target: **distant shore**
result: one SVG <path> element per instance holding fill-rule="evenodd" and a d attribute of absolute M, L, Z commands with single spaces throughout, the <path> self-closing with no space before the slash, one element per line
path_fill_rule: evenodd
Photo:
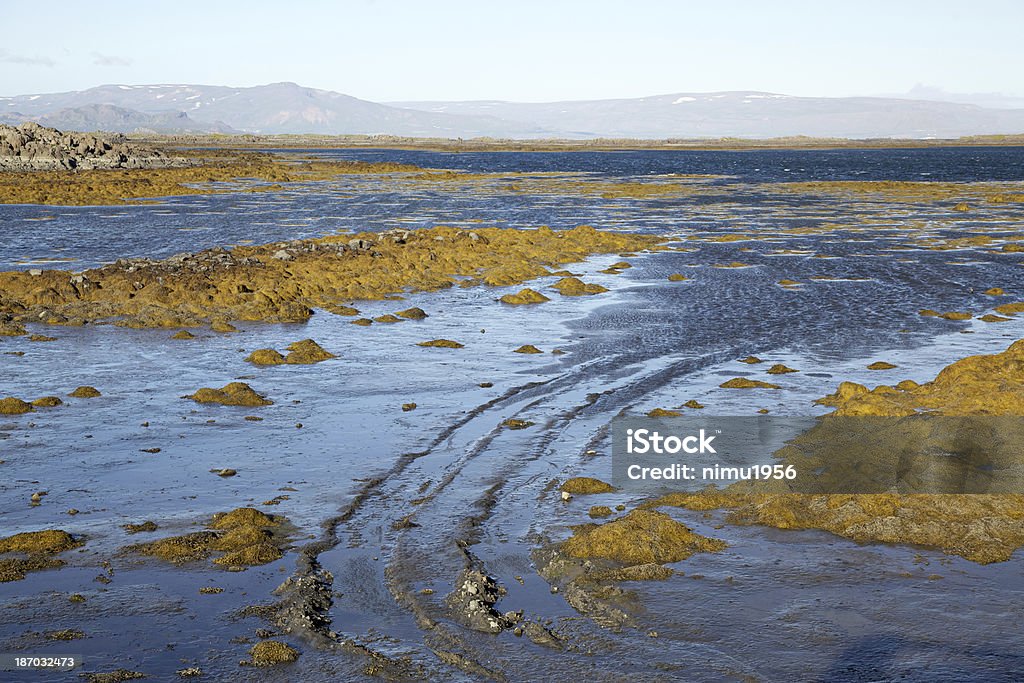
<path fill-rule="evenodd" d="M 860 149 L 966 147 L 979 146 L 1024 146 L 1024 133 L 1015 135 L 987 135 L 963 137 L 952 139 L 912 139 L 878 138 L 865 139 L 823 138 L 800 136 L 759 139 L 727 138 L 701 139 L 620 139 L 600 138 L 583 140 L 561 139 L 507 139 L 485 138 L 460 139 L 404 137 L 384 135 L 249 135 L 128 135 L 129 139 L 150 144 L 177 147 L 222 148 L 326 149 L 371 148 L 402 149 L 453 152 L 529 152 L 649 150 L 735 151 L 763 149 Z"/>

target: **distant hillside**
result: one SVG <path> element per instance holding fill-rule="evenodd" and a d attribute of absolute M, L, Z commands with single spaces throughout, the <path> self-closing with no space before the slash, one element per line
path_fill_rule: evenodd
<path fill-rule="evenodd" d="M 148 114 L 107 104 L 92 104 L 79 107 L 67 108 L 41 115 L 30 115 L 20 112 L 0 113 L 0 123 L 14 126 L 31 121 L 47 127 L 65 130 L 147 134 L 223 133 L 227 134 L 240 132 L 220 122 L 204 123 L 193 121 L 185 112 L 167 112 Z"/>
<path fill-rule="evenodd" d="M 761 92 L 719 92 L 715 93 L 681 93 L 632 99 L 530 103 L 494 101 L 456 102 L 397 102 L 392 105 L 439 113 L 466 115 L 490 115 L 513 122 L 528 122 L 539 127 L 558 130 L 571 137 L 635 137 L 639 138 L 716 137 L 761 138 L 791 136 L 862 138 L 889 137 L 914 138 L 949 138 L 980 134 L 1010 134 L 1024 132 L 1024 109 L 989 109 L 967 104 L 888 98 L 808 98 Z"/>
<path fill-rule="evenodd" d="M 302 87 L 292 83 L 276 83 L 248 88 L 195 85 L 106 85 L 82 91 L 0 98 L 0 111 L 7 109 L 34 116 L 44 116 L 61 110 L 93 105 L 109 105 L 146 114 L 184 111 L 192 121 L 208 125 L 221 123 L 242 132 L 263 133 L 350 134 L 385 134 L 446 137 L 503 135 L 530 136 L 541 132 L 528 125 L 511 124 L 486 116 L 467 116 L 440 114 L 396 108 L 363 100 L 336 92 Z"/>
<path fill-rule="evenodd" d="M 518 103 L 499 101 L 374 103 L 331 91 L 303 87 L 290 82 L 243 88 L 197 85 L 107 85 L 81 91 L 0 98 L 0 122 L 17 123 L 30 119 L 57 128 L 164 133 L 237 132 L 265 134 L 382 135 L 443 138 L 668 138 L 767 138 L 793 136 L 848 138 L 955 138 L 963 136 L 1024 133 L 1024 108 L 984 108 L 969 104 L 883 97 L 815 98 L 760 92 L 679 93 L 641 98 L 540 103 Z"/>

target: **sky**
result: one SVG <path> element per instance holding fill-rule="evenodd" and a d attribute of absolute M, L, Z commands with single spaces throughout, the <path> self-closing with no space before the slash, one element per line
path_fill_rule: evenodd
<path fill-rule="evenodd" d="M 716 0 L 698 3 L 679 0 L 514 0 L 347 0 L 122 2 L 111 0 L 28 2 L 0 0 L 4 25 L 27 30 L 5 30 L 0 47 L 0 96 L 79 90 L 103 84 L 185 83 L 242 86 L 289 81 L 376 101 L 499 99 L 521 101 L 622 98 L 681 92 L 756 90 L 806 96 L 842 96 L 905 93 L 922 86 L 954 93 L 999 93 L 1024 98 L 1024 1 L 865 0 L 838 2 Z M 46 27 L 42 12 L 59 20 L 59 26 Z"/>

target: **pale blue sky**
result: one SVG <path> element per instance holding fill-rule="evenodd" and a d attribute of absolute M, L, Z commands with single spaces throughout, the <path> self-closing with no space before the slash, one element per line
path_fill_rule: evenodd
<path fill-rule="evenodd" d="M 244 86 L 287 80 L 378 101 L 410 99 L 501 99 L 531 101 L 642 96 L 683 91 L 762 90 L 814 97 L 906 92 L 920 82 L 954 92 L 1000 92 L 1024 96 L 1024 0 L 927 1 L 907 0 L 829 2 L 716 0 L 711 2 L 522 0 L 505 1 L 385 0 L 250 2 L 180 0 L 161 2 L 100 0 L 44 3 L 0 0 L 5 27 L 0 45 L 0 95 L 75 90 L 106 83 L 197 83 Z"/>

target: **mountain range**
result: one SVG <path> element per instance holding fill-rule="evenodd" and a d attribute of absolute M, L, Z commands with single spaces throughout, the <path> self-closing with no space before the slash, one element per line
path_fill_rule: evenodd
<path fill-rule="evenodd" d="M 1024 133 L 1024 108 L 989 108 L 963 103 L 889 97 L 818 98 L 749 91 L 678 93 L 641 98 L 531 103 L 496 101 L 412 101 L 375 103 L 332 91 L 305 87 L 292 83 L 276 83 L 252 87 L 192 85 L 106 85 L 80 91 L 0 97 L 0 122 L 14 124 L 30 120 L 61 129 L 140 133 L 376 134 L 416 137 L 466 138 L 479 137 L 522 138 L 763 138 L 802 135 L 817 137 L 876 138 L 953 138 L 967 135 Z"/>

